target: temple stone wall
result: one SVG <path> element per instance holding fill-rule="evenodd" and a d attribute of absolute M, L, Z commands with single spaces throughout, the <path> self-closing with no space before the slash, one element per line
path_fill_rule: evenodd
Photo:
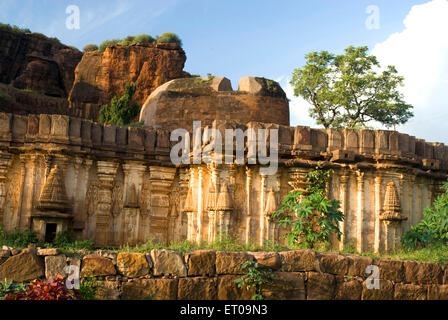
<path fill-rule="evenodd" d="M 270 215 L 277 210 L 284 196 L 290 191 L 303 185 L 306 173 L 318 165 L 335 170 L 328 188 L 328 196 L 341 201 L 346 220 L 340 225 L 345 235 L 342 242 L 334 241 L 334 246 L 342 248 L 350 243 L 360 251 L 391 250 L 397 245 L 399 237 L 422 218 L 423 209 L 428 206 L 440 191 L 440 186 L 445 180 L 448 167 L 448 148 L 442 144 L 426 142 L 407 135 L 389 131 L 347 130 L 323 130 L 258 123 L 238 124 L 243 128 L 279 129 L 279 149 L 278 172 L 273 175 L 262 175 L 260 164 L 228 164 L 172 165 L 169 155 L 171 144 L 168 131 L 151 128 L 117 127 L 60 115 L 16 115 L 0 113 L 0 222 L 8 232 L 16 228 L 36 230 L 40 237 L 47 237 L 49 230 L 72 230 L 82 238 L 94 240 L 98 247 L 140 243 L 152 238 L 167 242 L 188 239 L 193 241 L 214 240 L 221 234 L 237 235 L 242 241 L 263 244 L 266 240 L 284 242 L 283 235 L 287 232 L 270 219 Z M 219 121 L 212 125 L 219 129 L 233 126 L 233 122 Z"/>

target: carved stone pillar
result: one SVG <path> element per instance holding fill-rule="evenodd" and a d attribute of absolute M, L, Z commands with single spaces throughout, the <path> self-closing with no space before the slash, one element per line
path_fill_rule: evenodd
<path fill-rule="evenodd" d="M 365 173 L 359 170 L 355 173 L 357 173 L 357 217 L 356 222 L 357 220 L 356 237 L 356 248 L 358 252 L 363 252 L 363 236 L 364 204 L 364 177 Z"/>
<path fill-rule="evenodd" d="M 220 237 L 227 236 L 230 234 L 231 218 L 232 213 L 234 209 L 233 203 L 233 199 L 229 190 L 227 183 L 223 183 L 219 194 L 217 199 L 216 210 L 216 214 L 218 221 L 218 232 Z"/>
<path fill-rule="evenodd" d="M 195 237 L 194 217 L 194 213 L 196 210 L 195 206 L 196 202 L 194 201 L 195 173 L 194 169 L 190 169 L 189 174 L 189 185 L 187 194 L 184 206 L 182 211 L 187 215 L 187 240 L 194 241 Z"/>
<path fill-rule="evenodd" d="M 246 244 L 249 244 L 251 235 L 251 230 L 252 218 L 251 209 L 252 209 L 251 205 L 251 201 L 252 197 L 251 198 L 252 188 L 252 169 L 248 167 L 246 167 L 246 221 L 245 236 L 245 240 Z"/>
<path fill-rule="evenodd" d="M 21 154 L 20 157 L 22 164 L 22 204 L 20 214 L 20 221 L 19 225 L 22 230 L 29 229 L 31 228 L 31 219 L 34 203 L 37 202 L 38 193 L 36 190 L 37 183 L 36 182 L 36 170 L 38 158 L 38 154 Z"/>
<path fill-rule="evenodd" d="M 148 216 L 147 214 L 142 215 L 141 212 L 139 197 L 140 192 L 138 192 L 142 189 L 143 177 L 146 170 L 146 166 L 142 163 L 134 162 L 128 162 L 123 164 L 124 178 L 124 196 L 125 200 L 124 207 L 134 209 L 136 217 L 135 218 L 136 222 L 135 229 L 135 233 L 129 236 L 136 242 L 143 242 L 149 235 L 149 224 L 147 220 Z"/>
<path fill-rule="evenodd" d="M 150 225 L 151 235 L 157 239 L 164 242 L 168 242 L 168 228 L 170 208 L 170 194 L 176 171 L 176 168 L 163 167 L 155 166 L 151 166 L 149 172 L 149 178 L 151 193 L 151 218 Z"/>
<path fill-rule="evenodd" d="M 340 178 L 340 193 L 339 198 L 341 202 L 341 212 L 343 212 L 344 216 L 344 220 L 339 222 L 339 227 L 342 234 L 341 239 L 339 243 L 339 249 L 343 251 L 346 238 L 346 228 L 348 207 L 347 194 L 347 190 L 349 178 L 349 175 L 345 173 Z"/>
<path fill-rule="evenodd" d="M 101 161 L 97 161 L 98 173 L 98 177 L 100 184 L 98 194 L 98 201 L 95 225 L 95 246 L 106 246 L 111 244 L 110 233 L 112 221 L 111 209 L 112 205 L 112 193 L 113 181 L 114 181 L 118 166 L 118 162 Z"/>
<path fill-rule="evenodd" d="M 218 174 L 219 174 L 215 163 L 208 166 L 210 175 L 211 176 L 209 189 L 207 197 L 207 204 L 206 209 L 208 213 L 208 242 L 212 242 L 216 239 L 217 231 L 217 208 L 218 194 L 219 196 L 218 189 Z"/>
<path fill-rule="evenodd" d="M 375 187 L 374 185 L 375 191 L 375 215 L 374 236 L 374 252 L 377 253 L 380 251 L 381 229 L 380 217 L 381 211 L 381 185 L 382 179 L 381 175 L 377 175 L 375 178 Z"/>
<path fill-rule="evenodd" d="M 7 175 L 11 165 L 12 161 L 11 154 L 1 153 L 0 156 L 0 226 L 4 226 L 5 225 L 4 220 L 4 210 L 6 199 L 6 187 Z"/>
<path fill-rule="evenodd" d="M 196 242 L 199 243 L 202 239 L 203 218 L 202 220 L 203 212 L 203 178 L 204 172 L 203 168 L 199 167 L 198 170 L 198 180 L 197 191 L 198 189 L 197 196 L 197 214 L 196 219 L 197 225 Z"/>
<path fill-rule="evenodd" d="M 260 175 L 260 180 L 261 178 L 260 185 L 260 201 L 259 206 L 260 210 L 259 217 L 259 224 L 260 228 L 259 233 L 259 245 L 262 246 L 264 245 L 265 237 L 265 205 L 266 179 L 266 175 Z"/>

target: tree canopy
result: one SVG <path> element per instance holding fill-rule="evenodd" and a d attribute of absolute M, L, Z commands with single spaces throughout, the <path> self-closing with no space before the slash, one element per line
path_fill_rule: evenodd
<path fill-rule="evenodd" d="M 360 47 L 349 46 L 342 55 L 335 55 L 326 51 L 313 52 L 306 55 L 306 65 L 301 68 L 295 69 L 290 83 L 294 87 L 294 96 L 300 96 L 312 105 L 309 111 L 312 118 L 316 119 L 318 124 L 328 128 L 346 128 L 355 129 L 368 127 L 368 122 L 375 121 L 380 123 L 388 128 L 405 123 L 413 116 L 413 106 L 405 102 L 399 89 L 403 84 L 404 77 L 400 76 L 394 66 L 389 66 L 384 70 L 380 72 L 380 65 L 376 57 L 368 54 L 368 47 L 364 46 Z"/>

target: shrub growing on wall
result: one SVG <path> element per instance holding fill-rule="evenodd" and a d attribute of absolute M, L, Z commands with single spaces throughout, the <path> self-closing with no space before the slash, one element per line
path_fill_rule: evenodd
<path fill-rule="evenodd" d="M 112 99 L 110 105 L 105 105 L 101 107 L 100 112 L 100 122 L 107 124 L 124 125 L 129 125 L 132 121 L 139 113 L 140 109 L 137 104 L 131 102 L 133 96 L 137 88 L 137 84 L 132 84 L 127 83 L 125 87 L 125 91 L 122 97 L 118 99 L 115 95 Z"/>
<path fill-rule="evenodd" d="M 405 248 L 411 248 L 424 247 L 436 243 L 447 243 L 448 239 L 448 183 L 445 183 L 442 187 L 445 192 L 437 197 L 432 206 L 427 207 L 424 211 L 424 218 L 418 225 L 414 226 L 406 233 L 402 237 L 401 241 Z"/>
<path fill-rule="evenodd" d="M 286 235 L 287 240 L 289 245 L 303 244 L 312 249 L 317 242 L 327 242 L 331 234 L 335 233 L 340 241 L 341 234 L 338 223 L 344 219 L 343 213 L 340 210 L 340 202 L 336 200 L 328 200 L 325 194 L 326 186 L 333 170 L 322 170 L 318 168 L 307 174 L 306 181 L 308 185 L 305 190 L 295 190 L 290 192 L 283 201 L 279 210 L 272 215 L 283 227 L 290 227 L 290 231 Z"/>
<path fill-rule="evenodd" d="M 110 40 L 106 40 L 101 43 L 98 50 L 103 51 L 109 46 L 117 44 L 122 40 L 118 39 L 112 39 Z"/>

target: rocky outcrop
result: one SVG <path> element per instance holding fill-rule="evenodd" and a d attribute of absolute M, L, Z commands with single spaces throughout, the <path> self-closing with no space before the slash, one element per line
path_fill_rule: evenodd
<path fill-rule="evenodd" d="M 82 56 L 82 52 L 78 50 L 70 48 L 62 44 L 57 39 L 51 39 L 39 34 L 11 32 L 0 28 L 0 81 L 4 83 L 9 83 L 13 86 L 20 89 L 28 89 L 40 92 L 46 95 L 58 97 L 66 97 L 71 89 L 74 78 L 74 71 Z"/>
<path fill-rule="evenodd" d="M 77 108 L 81 102 L 99 106 L 109 103 L 113 96 L 120 96 L 124 93 L 125 83 L 138 83 L 138 87 L 134 97 L 135 102 L 142 106 L 147 97 L 158 87 L 168 81 L 185 76 L 183 69 L 186 59 L 185 53 L 182 48 L 175 44 L 140 44 L 127 46 L 110 46 L 104 52 L 97 51 L 85 53 L 75 72 L 75 81 L 69 97 L 72 108 Z"/>

